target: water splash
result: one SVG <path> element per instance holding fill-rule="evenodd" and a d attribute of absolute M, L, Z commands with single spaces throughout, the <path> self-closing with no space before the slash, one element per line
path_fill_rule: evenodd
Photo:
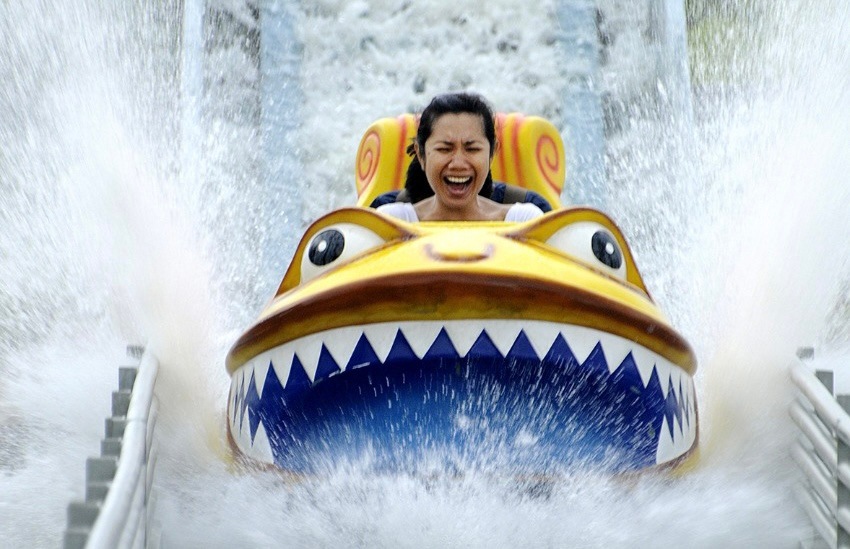
<path fill-rule="evenodd" d="M 664 306 L 693 343 L 701 362 L 698 378 L 702 415 L 703 467 L 752 484 L 772 484 L 772 489 L 761 496 L 791 501 L 789 489 L 795 475 L 787 451 L 793 429 L 785 411 L 791 395 L 786 368 L 798 346 L 823 343 L 834 324 L 847 322 L 833 314 L 849 275 L 850 258 L 837 244 L 850 238 L 850 222 L 844 212 L 850 193 L 844 181 L 850 159 L 842 149 L 850 114 L 847 68 L 850 64 L 850 48 L 843 39 L 850 24 L 850 10 L 838 3 L 827 3 L 821 13 L 797 6 L 751 3 L 760 9 L 752 12 L 738 5 L 741 42 L 737 42 L 725 72 L 712 63 L 711 51 L 720 59 L 727 48 L 728 28 L 719 28 L 707 47 L 706 67 L 697 63 L 695 73 L 704 75 L 698 94 L 700 106 L 696 131 L 683 134 L 675 124 L 635 124 L 653 136 L 644 150 L 622 149 L 638 171 L 621 166 L 623 186 L 617 193 L 628 233 L 638 233 L 638 261 L 650 259 L 646 280 Z"/>
<path fill-rule="evenodd" d="M 210 378 L 197 367 L 214 361 L 205 354 L 216 319 L 209 257 L 203 244 L 204 225 L 196 188 L 177 186 L 177 129 L 172 113 L 177 112 L 176 3 L 161 3 L 154 9 L 83 2 L 6 4 L 0 27 L 0 43 L 6 53 L 1 63 L 0 112 L 9 123 L 0 127 L 4 149 L 0 157 L 0 217 L 5 231 L 0 246 L 0 342 L 0 447 L 0 506 L 3 510 L 0 538 L 14 546 L 53 545 L 62 535 L 67 501 L 82 498 L 84 458 L 95 453 L 122 355 L 121 350 L 127 342 L 144 342 L 164 357 L 163 399 L 190 404 L 214 418 L 217 406 L 215 390 L 190 391 Z"/>

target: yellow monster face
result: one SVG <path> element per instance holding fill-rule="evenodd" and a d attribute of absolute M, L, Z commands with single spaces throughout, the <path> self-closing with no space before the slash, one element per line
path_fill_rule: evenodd
<path fill-rule="evenodd" d="M 480 454 L 482 441 L 497 435 L 507 460 L 518 465 L 591 463 L 614 472 L 680 464 L 697 448 L 697 412 L 693 376 L 697 364 L 690 346 L 669 324 L 650 298 L 622 233 L 606 215 L 588 208 L 561 209 L 524 223 L 488 222 L 444 222 L 409 224 L 362 208 L 335 210 L 314 223 L 304 235 L 275 296 L 230 351 L 226 364 L 232 380 L 228 413 L 230 438 L 238 451 L 252 459 L 297 472 L 312 472 L 341 456 L 364 450 L 378 456 L 378 465 L 394 470 L 426 450 Z"/>
<path fill-rule="evenodd" d="M 604 213 L 588 208 L 562 209 L 523 224 L 492 222 L 429 223 L 409 224 L 363 208 L 340 209 L 319 219 L 306 232 L 275 296 L 255 325 L 237 343 L 227 360 L 231 372 L 258 352 L 318 331 L 347 326 L 404 321 L 436 321 L 470 319 L 544 321 L 583 326 L 611 333 L 642 344 L 692 373 L 696 365 L 690 346 L 672 329 L 651 299 L 620 230 Z"/>

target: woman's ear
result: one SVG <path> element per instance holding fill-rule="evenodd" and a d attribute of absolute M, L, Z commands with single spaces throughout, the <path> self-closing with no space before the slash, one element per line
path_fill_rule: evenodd
<path fill-rule="evenodd" d="M 414 141 L 414 151 L 417 159 L 420 165 L 424 168 L 425 164 L 424 159 L 424 155 L 420 150 L 420 149 L 418 141 Z"/>
<path fill-rule="evenodd" d="M 500 148 L 500 142 L 497 138 L 494 142 L 494 146 L 492 151 L 491 152 L 490 157 L 491 159 L 495 157 L 495 155 L 499 152 Z"/>

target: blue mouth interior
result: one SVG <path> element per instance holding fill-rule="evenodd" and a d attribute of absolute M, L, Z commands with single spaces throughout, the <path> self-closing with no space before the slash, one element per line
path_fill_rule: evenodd
<path fill-rule="evenodd" d="M 434 345 L 421 360 L 412 352 L 392 353 L 383 364 L 376 360 L 311 384 L 296 357 L 285 390 L 270 367 L 261 398 L 250 387 L 237 420 L 250 422 L 252 440 L 261 421 L 268 436 L 276 464 L 289 471 L 312 474 L 335 466 L 342 460 L 358 461 L 363 455 L 377 472 L 416 472 L 427 458 L 431 467 L 435 456 L 448 469 L 494 469 L 514 473 L 551 473 L 578 468 L 620 472 L 653 466 L 664 417 L 671 431 L 681 425 L 688 408 L 671 390 L 665 399 L 656 371 L 645 388 L 630 354 L 611 374 L 599 344 L 581 365 L 561 336 L 541 361 L 528 346 L 528 353 L 516 348 L 504 358 L 490 341 L 477 343 L 465 358 L 459 358 L 452 345 Z"/>

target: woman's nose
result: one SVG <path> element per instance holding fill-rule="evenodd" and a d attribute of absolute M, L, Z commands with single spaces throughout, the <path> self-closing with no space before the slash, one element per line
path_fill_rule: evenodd
<path fill-rule="evenodd" d="M 450 161 L 450 165 L 461 165 L 466 163 L 466 157 L 463 151 L 457 151 L 452 154 Z"/>

